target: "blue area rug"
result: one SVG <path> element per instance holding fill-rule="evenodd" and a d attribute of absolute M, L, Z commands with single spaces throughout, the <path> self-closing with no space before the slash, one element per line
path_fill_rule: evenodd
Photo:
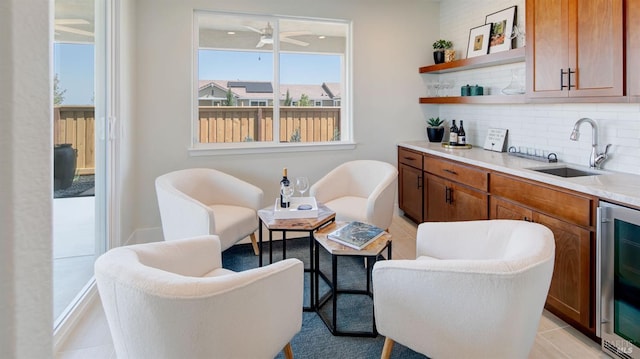
<path fill-rule="evenodd" d="M 380 358 L 385 337 L 379 335 L 375 338 L 366 338 L 333 336 L 316 312 L 303 312 L 302 330 L 293 338 L 291 345 L 296 359 L 307 358 L 319 359 L 328 358 L 336 359 L 343 358 Z M 368 296 L 360 295 L 341 294 L 338 298 L 338 330 L 361 330 L 370 331 L 372 326 L 372 301 Z M 366 273 L 362 259 L 358 257 L 338 257 L 338 288 L 343 289 L 366 289 Z M 258 257 L 254 255 L 250 244 L 235 245 L 222 254 L 223 266 L 234 271 L 239 271 L 258 267 Z M 309 238 L 297 238 L 287 240 L 286 248 L 287 258 L 298 258 L 305 263 L 306 268 L 309 264 Z M 422 359 L 427 358 L 397 343 L 395 343 L 391 358 Z M 320 269 L 331 279 L 331 256 L 320 246 Z M 280 260 L 282 256 L 282 241 L 274 241 L 273 254 L 274 261 Z M 304 305 L 309 306 L 309 273 L 305 273 Z M 263 263 L 268 264 L 268 242 L 263 242 Z M 320 295 L 329 292 L 329 287 L 321 280 L 320 285 Z M 322 309 L 329 317 L 332 309 L 330 300 Z M 282 352 L 276 358 L 283 358 Z"/>

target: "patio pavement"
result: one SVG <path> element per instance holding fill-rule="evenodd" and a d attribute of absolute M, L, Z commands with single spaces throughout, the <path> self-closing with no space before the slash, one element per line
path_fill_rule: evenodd
<path fill-rule="evenodd" d="M 83 197 L 59 198 L 53 200 L 53 257 L 54 261 L 53 278 L 54 321 L 60 316 L 71 303 L 75 302 L 74 299 L 93 276 L 93 265 L 95 257 L 95 202 L 93 196 Z"/>

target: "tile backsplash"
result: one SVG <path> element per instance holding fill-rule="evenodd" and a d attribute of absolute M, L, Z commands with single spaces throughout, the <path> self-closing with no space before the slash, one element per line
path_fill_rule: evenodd
<path fill-rule="evenodd" d="M 582 104 L 520 104 L 498 105 L 422 105 L 426 106 L 439 106 L 439 115 L 450 123 L 450 119 L 463 120 L 469 143 L 479 146 L 483 145 L 488 128 L 505 128 L 509 130 L 507 142 L 509 146 L 537 148 L 557 153 L 560 161 L 588 166 L 591 147 L 591 127 L 584 123 L 580 129 L 581 135 L 579 141 L 570 141 L 569 137 L 576 121 L 583 117 L 589 117 L 599 124 L 599 151 L 603 151 L 605 145 L 611 143 L 610 158 L 603 164 L 605 169 L 640 174 L 640 104 L 622 104 L 602 103 Z M 480 2 L 459 0 L 448 0 L 440 2 L 440 37 L 454 41 L 454 49 L 461 53 L 458 57 L 465 58 L 469 29 L 484 24 L 485 16 L 513 5 L 517 5 L 517 16 L 516 25 L 524 27 L 524 0 L 497 0 Z M 451 80 L 455 84 L 451 94 L 459 93 L 460 87 L 467 84 L 485 86 L 485 94 L 497 94 L 510 83 L 512 70 L 524 71 L 525 63 L 512 64 L 451 73 L 439 76 L 440 81 Z M 428 82 L 438 78 L 431 75 L 424 75 L 426 93 Z"/>

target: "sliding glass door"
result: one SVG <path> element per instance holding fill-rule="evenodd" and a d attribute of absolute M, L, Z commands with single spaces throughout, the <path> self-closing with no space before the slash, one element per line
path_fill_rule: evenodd
<path fill-rule="evenodd" d="M 107 26 L 111 0 L 55 0 L 54 39 L 53 50 L 54 92 L 54 194 L 53 250 L 54 260 L 54 321 L 56 329 L 69 317 L 85 295 L 93 280 L 93 265 L 96 258 L 106 250 L 109 236 L 108 231 L 110 220 L 108 215 L 109 201 L 108 193 L 110 173 L 109 149 L 112 131 L 108 119 L 113 118 L 111 114 L 111 91 L 109 51 L 110 47 Z"/>

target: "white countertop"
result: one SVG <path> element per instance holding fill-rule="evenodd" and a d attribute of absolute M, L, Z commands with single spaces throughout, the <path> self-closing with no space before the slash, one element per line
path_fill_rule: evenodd
<path fill-rule="evenodd" d="M 640 207 L 640 176 L 613 171 L 592 169 L 586 166 L 560 162 L 554 163 L 547 163 L 514 156 L 503 153 L 485 150 L 481 147 L 469 149 L 446 149 L 439 143 L 431 143 L 427 141 L 406 141 L 397 145 L 418 151 L 469 164 L 541 182 L 596 196 L 604 200 L 610 200 L 636 207 Z M 530 168 L 544 168 L 555 167 L 564 165 L 592 172 L 598 172 L 600 175 L 565 178 L 549 174 L 534 171 Z"/>

